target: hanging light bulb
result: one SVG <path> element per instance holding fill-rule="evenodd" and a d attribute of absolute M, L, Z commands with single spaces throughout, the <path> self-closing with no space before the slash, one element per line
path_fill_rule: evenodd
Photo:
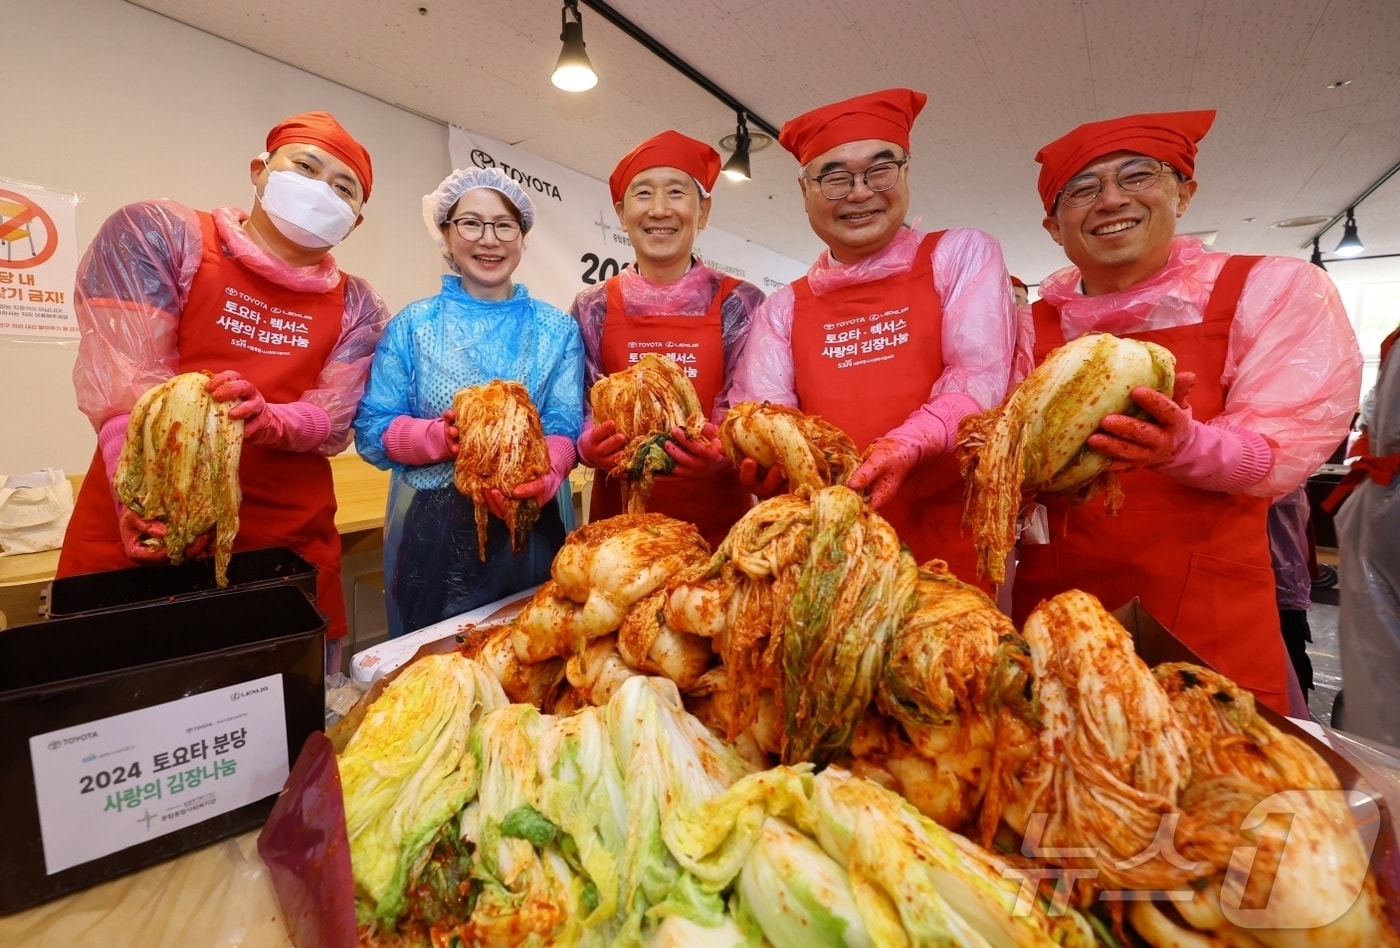
<path fill-rule="evenodd" d="M 743 112 L 738 112 L 737 117 L 737 124 L 734 151 L 721 170 L 729 179 L 737 181 L 751 181 L 750 154 L 751 138 Z"/>
<path fill-rule="evenodd" d="M 1318 237 L 1314 237 L 1312 242 L 1313 246 L 1310 261 L 1312 264 L 1325 271 L 1327 271 L 1321 256 Z"/>
<path fill-rule="evenodd" d="M 565 91 L 580 92 L 592 89 L 597 83 L 597 77 L 586 52 L 577 0 L 565 0 L 561 13 L 561 38 L 563 46 L 550 81 L 557 87 Z M 570 11 L 573 16 L 573 21 L 568 20 Z"/>
<path fill-rule="evenodd" d="M 1336 257 L 1354 257 L 1364 252 L 1365 248 L 1358 235 L 1356 221 L 1354 215 L 1354 208 L 1348 208 L 1347 215 L 1342 238 L 1333 252 Z"/>

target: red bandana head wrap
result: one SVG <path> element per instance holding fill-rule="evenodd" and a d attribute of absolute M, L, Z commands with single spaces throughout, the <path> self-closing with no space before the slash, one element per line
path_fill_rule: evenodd
<path fill-rule="evenodd" d="M 912 124 L 928 100 L 926 94 L 906 88 L 894 88 L 859 96 L 820 107 L 790 120 L 781 128 L 779 143 L 795 156 L 802 165 L 833 148 L 847 142 L 874 139 L 892 142 L 908 151 Z"/>
<path fill-rule="evenodd" d="M 300 143 L 317 145 L 347 164 L 362 185 L 365 202 L 369 198 L 372 185 L 372 167 L 369 153 L 332 115 L 321 111 L 312 111 L 288 117 L 270 130 L 266 140 L 266 151 L 270 153 L 283 144 Z"/>
<path fill-rule="evenodd" d="M 1209 130 L 1216 116 L 1215 110 L 1136 114 L 1082 125 L 1040 149 L 1034 159 L 1043 165 L 1037 183 L 1047 216 L 1051 212 L 1056 196 L 1068 181 L 1096 159 L 1118 151 L 1130 151 L 1165 162 L 1189 178 L 1193 176 L 1198 143 Z"/>
<path fill-rule="evenodd" d="M 707 144 L 672 130 L 668 130 L 642 142 L 620 160 L 608 179 L 614 204 L 620 202 L 627 187 L 640 172 L 653 167 L 674 167 L 694 177 L 706 193 L 712 191 L 721 168 L 720 156 L 716 150 Z"/>

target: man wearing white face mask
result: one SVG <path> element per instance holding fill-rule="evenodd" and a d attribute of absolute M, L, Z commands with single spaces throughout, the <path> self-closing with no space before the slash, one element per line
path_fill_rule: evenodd
<path fill-rule="evenodd" d="M 121 207 L 104 222 L 78 267 L 74 297 L 82 337 L 73 376 L 79 404 L 98 432 L 98 445 L 70 522 L 58 568 L 59 576 L 167 562 L 163 549 L 153 550 L 141 541 L 164 536 L 165 526 L 114 503 L 111 485 L 132 407 L 146 391 L 180 372 L 210 371 L 209 391 L 218 401 L 238 401 L 229 414 L 244 420 L 244 443 L 239 474 L 243 498 L 235 551 L 277 545 L 290 547 L 318 568 L 318 607 L 329 616 L 328 655 L 346 631 L 333 487 L 328 458 L 346 447 L 372 354 L 390 314 L 366 281 L 340 272 L 329 252 L 358 225 L 373 183 L 369 153 L 331 115 L 311 111 L 284 120 L 269 131 L 264 150 L 248 166 L 254 191 L 251 213 L 228 207 L 204 213 L 163 198 Z M 194 556 L 209 544 L 205 536 L 187 551 Z"/>

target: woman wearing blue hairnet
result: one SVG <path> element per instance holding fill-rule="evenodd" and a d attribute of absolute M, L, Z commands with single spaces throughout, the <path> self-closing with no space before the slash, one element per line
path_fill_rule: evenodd
<path fill-rule="evenodd" d="M 389 633 L 396 637 L 545 581 L 566 533 L 556 495 L 576 460 L 574 444 L 582 426 L 583 354 L 577 323 L 512 280 L 534 220 L 534 204 L 520 187 L 496 169 L 456 170 L 423 200 L 424 221 L 454 274 L 444 276 L 440 294 L 410 304 L 390 321 L 373 357 L 369 383 L 355 421 L 357 451 L 369 462 L 393 472 L 386 521 L 384 564 Z M 535 498 L 541 511 L 526 548 L 513 555 L 504 520 L 491 518 L 484 562 L 478 554 L 473 503 L 454 488 L 453 470 L 460 439 L 451 408 L 456 391 L 497 379 L 524 384 L 539 413 L 553 467 L 547 475 L 515 489 L 515 498 Z"/>

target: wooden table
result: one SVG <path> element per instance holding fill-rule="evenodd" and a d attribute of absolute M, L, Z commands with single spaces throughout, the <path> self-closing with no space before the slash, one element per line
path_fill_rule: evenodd
<path fill-rule="evenodd" d="M 246 948 L 293 948 L 268 871 L 256 851 L 257 829 L 178 857 L 0 919 L 0 945 L 33 948 L 104 948 L 116 944 L 154 946 L 240 945 Z"/>
<path fill-rule="evenodd" d="M 338 507 L 335 523 L 341 534 L 343 552 L 361 552 L 380 547 L 389 485 L 389 473 L 375 468 L 352 452 L 330 458 Z M 0 557 L 0 609 L 10 626 L 32 622 L 38 619 L 41 593 L 54 577 L 60 550 Z M 76 494 L 81 478 L 73 477 Z"/>

